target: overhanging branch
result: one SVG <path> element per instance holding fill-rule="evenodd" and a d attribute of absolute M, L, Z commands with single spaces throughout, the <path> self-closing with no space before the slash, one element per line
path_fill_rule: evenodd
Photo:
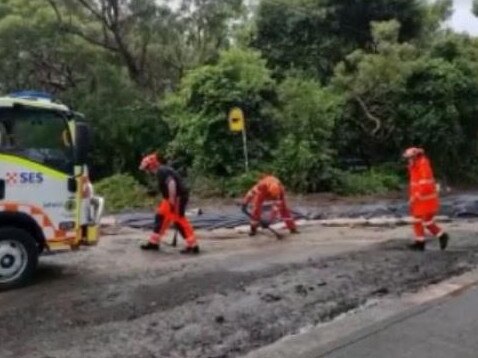
<path fill-rule="evenodd" d="M 377 117 L 370 112 L 367 106 L 364 101 L 359 97 L 361 96 L 355 96 L 354 99 L 358 102 L 366 117 L 375 124 L 375 128 L 372 131 L 372 135 L 376 135 L 380 130 L 382 126 L 382 120 Z"/>

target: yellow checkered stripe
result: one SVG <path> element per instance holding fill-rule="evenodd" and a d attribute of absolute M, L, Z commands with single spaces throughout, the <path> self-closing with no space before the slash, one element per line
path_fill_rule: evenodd
<path fill-rule="evenodd" d="M 0 212 L 4 212 L 23 213 L 28 215 L 33 218 L 42 230 L 46 241 L 51 243 L 58 242 L 63 242 L 73 240 L 75 240 L 76 236 L 75 233 L 67 232 L 57 229 L 46 213 L 40 208 L 36 206 L 32 205 L 13 202 L 0 202 Z"/>

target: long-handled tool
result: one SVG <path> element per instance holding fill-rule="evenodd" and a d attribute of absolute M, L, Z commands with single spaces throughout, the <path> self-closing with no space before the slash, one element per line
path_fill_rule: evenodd
<path fill-rule="evenodd" d="M 278 232 L 274 229 L 270 227 L 270 225 L 266 222 L 262 220 L 259 221 L 261 227 L 268 230 L 275 235 L 275 236 L 278 240 L 282 240 L 283 238 L 283 236 Z M 241 205 L 242 208 L 241 209 L 243 213 L 251 219 L 253 219 L 251 214 L 248 212 L 246 208 Z"/>
<path fill-rule="evenodd" d="M 175 230 L 171 244 L 172 247 L 177 247 L 177 240 L 178 232 L 179 230 L 177 226 L 175 224 Z"/>

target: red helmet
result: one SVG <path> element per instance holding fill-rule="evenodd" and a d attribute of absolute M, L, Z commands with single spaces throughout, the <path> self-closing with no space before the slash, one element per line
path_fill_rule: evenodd
<path fill-rule="evenodd" d="M 407 149 L 406 150 L 403 154 L 403 157 L 407 159 L 413 158 L 419 155 L 420 155 L 424 154 L 424 150 L 421 148 L 415 147 L 411 147 Z"/>
<path fill-rule="evenodd" d="M 160 162 L 156 153 L 152 153 L 144 157 L 141 162 L 139 169 L 144 171 L 145 170 L 155 170 L 160 166 Z"/>

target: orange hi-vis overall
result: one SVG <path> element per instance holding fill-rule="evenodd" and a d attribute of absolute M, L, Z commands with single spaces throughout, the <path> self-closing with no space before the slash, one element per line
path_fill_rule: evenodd
<path fill-rule="evenodd" d="M 414 227 L 415 236 L 416 241 L 425 241 L 425 228 L 428 229 L 433 236 L 437 237 L 441 235 L 443 231 L 435 224 L 434 219 L 439 209 L 439 200 L 436 182 L 434 178 L 430 162 L 425 155 L 419 155 L 409 166 L 409 176 L 410 180 L 409 189 L 410 211 L 415 220 Z"/>
<path fill-rule="evenodd" d="M 156 209 L 154 232 L 150 237 L 150 242 L 154 244 L 158 244 L 171 224 L 175 224 L 181 235 L 185 240 L 188 247 L 195 247 L 197 244 L 193 227 L 185 216 L 185 212 L 189 197 L 188 191 L 178 173 L 168 166 L 161 165 L 156 174 L 158 181 L 159 188 L 164 199 L 159 204 Z M 170 199 L 168 185 L 171 181 L 175 181 L 177 194 L 173 204 Z"/>
<path fill-rule="evenodd" d="M 296 225 L 287 206 L 285 195 L 285 191 L 283 186 L 279 179 L 273 176 L 265 176 L 248 192 L 244 199 L 243 203 L 247 205 L 252 202 L 253 206 L 252 214 L 251 227 L 257 228 L 259 225 L 262 213 L 262 206 L 265 201 L 275 201 L 271 214 L 270 222 L 274 221 L 278 212 L 289 230 L 296 230 Z"/>

